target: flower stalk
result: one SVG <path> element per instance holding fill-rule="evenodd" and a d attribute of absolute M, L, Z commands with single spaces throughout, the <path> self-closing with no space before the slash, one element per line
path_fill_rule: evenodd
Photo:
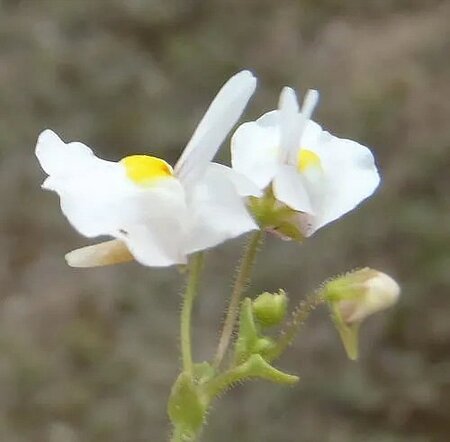
<path fill-rule="evenodd" d="M 191 257 L 189 261 L 188 280 L 184 297 L 181 315 L 181 325 L 180 329 L 181 335 L 181 346 L 183 370 L 191 375 L 193 363 L 192 356 L 191 323 L 193 304 L 198 291 L 201 272 L 203 265 L 203 253 L 197 253 Z"/>
<path fill-rule="evenodd" d="M 250 238 L 246 246 L 240 265 L 234 285 L 224 324 L 219 341 L 215 357 L 213 363 L 214 368 L 219 368 L 228 348 L 239 311 L 240 302 L 250 280 L 255 262 L 257 253 L 262 243 L 264 235 L 263 231 L 257 230 Z"/>
<path fill-rule="evenodd" d="M 184 442 L 183 439 L 183 434 L 180 428 L 175 428 L 173 432 L 171 437 L 170 442 Z"/>
<path fill-rule="evenodd" d="M 325 298 L 322 289 L 312 295 L 308 296 L 305 300 L 301 301 L 297 308 L 293 312 L 290 320 L 285 327 L 280 333 L 279 337 L 275 344 L 274 348 L 270 351 L 266 357 L 266 360 L 270 362 L 280 357 L 288 347 L 292 344 L 300 329 L 308 318 L 309 316 L 317 307 L 325 302 Z"/>

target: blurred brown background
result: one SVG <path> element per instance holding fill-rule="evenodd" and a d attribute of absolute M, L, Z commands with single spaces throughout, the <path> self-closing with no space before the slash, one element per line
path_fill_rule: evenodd
<path fill-rule="evenodd" d="M 275 106 L 281 86 L 291 85 L 301 92 L 312 86 L 320 90 L 322 99 L 315 118 L 335 134 L 359 140 L 374 149 L 384 182 L 375 196 L 358 210 L 322 230 L 304 245 L 269 240 L 258 264 L 253 290 L 287 288 L 293 304 L 328 276 L 365 264 L 388 272 L 400 280 L 404 292 L 398 307 L 367 322 L 363 328 L 361 361 L 348 362 L 325 311 L 317 312 L 280 366 L 302 376 L 301 384 L 291 389 L 258 382 L 242 386 L 216 403 L 204 436 L 204 441 L 273 442 L 444 442 L 450 440 L 450 174 L 450 2 L 434 0 L 83 0 L 0 0 L 0 440 L 8 442 L 137 442 L 166 440 L 168 425 L 164 405 L 179 362 L 177 317 L 183 280 L 175 269 L 149 269 L 133 264 L 95 270 L 74 270 L 64 265 L 64 252 L 87 243 L 63 219 L 56 196 L 39 190 L 44 176 L 33 155 L 38 132 L 49 126 L 68 140 L 81 140 L 107 159 L 118 159 L 130 153 L 152 152 L 174 162 L 217 89 L 233 72 L 250 67 L 260 79 L 258 91 L 246 115 L 247 120 Z M 196 312 L 195 340 L 198 359 L 211 357 L 241 241 L 234 241 L 210 252 L 206 278 Z M 226 146 L 221 156 L 228 162 Z"/>

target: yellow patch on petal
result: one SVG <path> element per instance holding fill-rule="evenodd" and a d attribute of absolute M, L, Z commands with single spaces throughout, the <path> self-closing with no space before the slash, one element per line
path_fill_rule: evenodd
<path fill-rule="evenodd" d="M 166 162 L 159 158 L 146 155 L 131 155 L 133 156 L 128 156 L 122 159 L 121 162 L 125 167 L 128 178 L 137 184 L 144 185 L 155 179 L 164 178 L 173 176 L 173 168 Z"/>
<path fill-rule="evenodd" d="M 304 172 L 311 168 L 321 168 L 321 160 L 317 154 L 309 150 L 301 148 L 298 155 L 297 167 L 299 171 Z"/>

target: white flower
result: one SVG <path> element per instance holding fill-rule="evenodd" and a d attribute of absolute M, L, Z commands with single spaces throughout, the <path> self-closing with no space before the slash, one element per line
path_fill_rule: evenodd
<path fill-rule="evenodd" d="M 62 211 L 74 227 L 84 236 L 91 237 L 102 235 L 113 236 L 115 240 L 73 251 L 66 256 L 70 265 L 82 267 L 108 264 L 129 260 L 133 257 L 142 264 L 150 266 L 167 266 L 186 262 L 187 255 L 216 245 L 258 227 L 248 213 L 240 195 L 258 194 L 258 189 L 231 169 L 210 162 L 231 129 L 239 118 L 256 87 L 256 80 L 250 72 L 242 71 L 230 79 L 222 88 L 213 101 L 174 168 L 160 158 L 144 155 L 131 155 L 117 162 L 106 161 L 95 156 L 91 149 L 79 142 L 64 143 L 52 130 L 45 130 L 39 137 L 36 148 L 36 154 L 43 169 L 49 175 L 41 187 L 57 192 L 60 198 Z"/>
<path fill-rule="evenodd" d="M 236 131 L 232 139 L 232 163 L 233 169 L 243 174 L 253 181 L 260 189 L 265 189 L 271 182 L 273 194 L 276 200 L 292 209 L 296 213 L 294 221 L 303 236 L 309 236 L 321 227 L 345 214 L 374 192 L 379 183 L 379 177 L 372 154 L 369 149 L 353 141 L 336 137 L 325 131 L 310 118 L 318 99 L 318 91 L 310 90 L 306 95 L 300 112 L 295 93 L 291 88 L 284 88 L 280 96 L 279 109 L 265 114 L 256 121 L 242 124 Z"/>

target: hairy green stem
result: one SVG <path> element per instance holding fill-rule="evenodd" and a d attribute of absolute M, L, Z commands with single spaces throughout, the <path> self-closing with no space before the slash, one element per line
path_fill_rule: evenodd
<path fill-rule="evenodd" d="M 184 295 L 181 316 L 181 346 L 183 369 L 187 373 L 192 374 L 192 355 L 191 332 L 191 322 L 193 303 L 198 290 L 200 276 L 203 263 L 203 253 L 197 253 L 189 258 L 188 280 L 185 293 Z"/>
<path fill-rule="evenodd" d="M 227 351 L 235 325 L 236 319 L 239 313 L 239 307 L 242 296 L 250 280 L 257 253 L 263 240 L 263 231 L 257 230 L 250 238 L 244 250 L 244 252 L 235 281 L 223 328 L 221 334 L 213 365 L 216 369 L 219 367 Z"/>
<path fill-rule="evenodd" d="M 195 442 L 198 438 L 194 436 L 188 436 L 184 434 L 182 429 L 177 427 L 173 429 L 173 432 L 170 438 L 170 442 Z"/>
<path fill-rule="evenodd" d="M 252 354 L 245 362 L 226 371 L 220 374 L 207 383 L 205 390 L 206 396 L 210 402 L 235 384 L 251 378 L 256 378 L 268 380 L 272 382 L 283 384 L 294 384 L 300 379 L 296 376 L 285 373 L 273 367 L 259 354 Z"/>
<path fill-rule="evenodd" d="M 182 432 L 179 428 L 175 428 L 171 436 L 170 441 L 171 442 L 183 442 Z"/>
<path fill-rule="evenodd" d="M 325 301 L 325 300 L 322 290 L 312 295 L 308 296 L 305 300 L 301 301 L 297 308 L 293 312 L 290 320 L 281 332 L 275 346 L 266 357 L 266 360 L 270 362 L 281 356 L 284 352 L 293 342 L 301 327 L 306 321 L 310 314 L 314 310 Z"/>
<path fill-rule="evenodd" d="M 250 363 L 248 361 L 231 369 L 219 375 L 209 382 L 207 387 L 206 392 L 209 398 L 212 399 L 218 396 L 228 389 L 232 385 L 241 381 L 248 376 L 248 367 Z"/>

